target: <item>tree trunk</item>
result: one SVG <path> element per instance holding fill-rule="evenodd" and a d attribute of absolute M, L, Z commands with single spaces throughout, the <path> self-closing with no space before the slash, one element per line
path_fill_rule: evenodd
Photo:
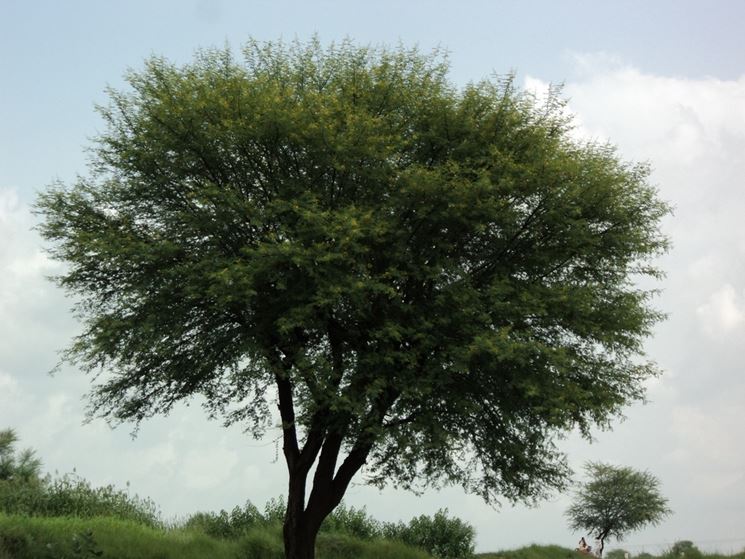
<path fill-rule="evenodd" d="M 607 536 L 609 531 L 605 530 L 604 531 L 598 534 L 597 540 L 599 541 L 599 545 L 597 551 L 596 549 L 596 553 L 597 557 L 602 558 L 603 554 L 604 546 L 604 540 Z"/>
<path fill-rule="evenodd" d="M 289 514 L 284 525 L 284 532 L 283 530 L 285 559 L 315 559 L 315 544 L 317 532 L 310 530 L 306 523 L 301 521 L 294 524 Z"/>
<path fill-rule="evenodd" d="M 315 545 L 318 529 L 318 525 L 310 520 L 307 513 L 304 509 L 305 499 L 305 477 L 291 474 L 287 508 L 283 528 L 285 559 L 315 559 Z M 295 479 L 299 476 L 303 479 Z"/>

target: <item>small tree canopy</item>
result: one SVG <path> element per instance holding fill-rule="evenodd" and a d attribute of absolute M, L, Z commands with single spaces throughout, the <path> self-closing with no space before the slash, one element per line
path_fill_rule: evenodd
<path fill-rule="evenodd" d="M 568 469 L 553 443 L 554 435 L 576 427 L 586 433 L 593 424 L 608 425 L 627 403 L 643 397 L 643 382 L 656 368 L 638 358 L 643 338 L 659 316 L 634 278 L 660 275 L 650 261 L 667 246 L 657 227 L 667 208 L 647 181 L 648 167 L 622 161 L 611 147 L 574 141 L 560 99 L 552 94 L 544 104 L 516 88 L 512 79 L 478 82 L 459 89 L 447 80 L 447 63 L 436 54 L 358 47 L 348 42 L 326 48 L 314 41 L 307 45 L 249 43 L 239 61 L 227 50 L 203 52 L 183 67 L 155 57 L 128 75 L 129 91 L 110 91 L 111 103 L 100 109 L 108 127 L 92 148 L 92 174 L 70 186 L 54 185 L 38 198 L 42 234 L 53 243 L 52 255 L 68 264 L 59 284 L 81 298 L 77 310 L 86 326 L 66 355 L 87 371 L 102 372 L 91 396 L 91 413 L 117 421 L 136 421 L 170 410 L 178 402 L 202 394 L 208 412 L 261 435 L 270 420 L 269 400 L 278 404 L 291 486 L 288 510 L 305 500 L 305 476 L 319 459 L 307 511 L 315 524 L 340 500 L 352 476 L 364 466 L 369 482 L 413 488 L 440 482 L 456 482 L 488 499 L 532 500 L 565 483 Z"/>
<path fill-rule="evenodd" d="M 605 538 L 609 537 L 621 540 L 629 533 L 637 530 L 649 524 L 656 525 L 671 512 L 667 507 L 667 500 L 660 495 L 658 479 L 648 472 L 640 472 L 628 467 L 620 467 L 599 463 L 587 463 L 586 470 L 588 480 L 579 487 L 573 503 L 566 513 L 569 519 L 571 528 L 575 530 L 587 530 L 601 541 L 601 554 Z"/>
<path fill-rule="evenodd" d="M 29 482 L 38 480 L 41 468 L 41 461 L 32 449 L 27 449 L 20 451 L 15 450 L 18 439 L 16 432 L 12 429 L 5 429 L 0 432 L 0 481 L 12 481 Z"/>

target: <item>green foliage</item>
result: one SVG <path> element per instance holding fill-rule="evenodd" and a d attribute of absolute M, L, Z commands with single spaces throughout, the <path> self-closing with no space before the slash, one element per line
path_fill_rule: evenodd
<path fill-rule="evenodd" d="M 65 356 L 87 371 L 111 370 L 92 391 L 92 413 L 124 422 L 166 412 L 178 401 L 203 393 L 208 409 L 259 433 L 268 425 L 270 385 L 281 385 L 283 419 L 293 455 L 297 429 L 311 435 L 307 456 L 321 449 L 355 450 L 334 487 L 336 503 L 353 473 L 365 462 L 372 482 L 411 485 L 451 480 L 488 499 L 530 500 L 564 484 L 568 470 L 552 442 L 555 433 L 607 423 L 628 403 L 643 397 L 643 380 L 656 372 L 653 366 L 637 359 L 643 339 L 660 315 L 648 306 L 651 295 L 630 280 L 659 274 L 649 260 L 667 248 L 657 226 L 668 210 L 647 182 L 648 168 L 622 161 L 610 146 L 579 143 L 568 134 L 571 126 L 555 93 L 545 104 L 517 89 L 512 79 L 477 82 L 458 90 L 448 80 L 445 60 L 413 51 L 357 47 L 348 41 L 325 49 L 315 40 L 308 45 L 248 44 L 240 60 L 228 51 L 205 51 L 183 67 L 156 57 L 128 76 L 128 91 L 110 91 L 110 104 L 99 109 L 108 126 L 95 142 L 90 178 L 51 187 L 38 198 L 42 235 L 53 244 L 52 256 L 68 264 L 58 282 L 82 300 L 77 309 L 86 326 Z"/>
<path fill-rule="evenodd" d="M 658 479 L 648 472 L 640 472 L 627 467 L 620 467 L 599 463 L 587 463 L 586 468 L 588 480 L 580 485 L 573 502 L 566 514 L 573 530 L 587 530 L 602 540 L 609 537 L 621 540 L 628 533 L 639 529 L 648 524 L 656 525 L 666 516 L 671 513 L 667 506 L 667 501 L 660 493 Z"/>
<path fill-rule="evenodd" d="M 286 502 L 282 496 L 276 498 L 272 498 L 265 504 L 263 516 L 266 523 L 282 523 L 284 519 L 287 506 Z"/>
<path fill-rule="evenodd" d="M 319 533 L 330 536 L 325 539 L 327 550 L 346 545 L 360 545 L 364 542 L 376 542 L 382 545 L 382 541 L 400 542 L 426 551 L 433 556 L 444 559 L 465 559 L 473 554 L 475 535 L 473 527 L 458 518 L 448 517 L 447 510 L 439 510 L 432 516 L 421 515 L 406 523 L 380 522 L 369 515 L 364 508 L 348 507 L 342 503 L 324 520 Z M 230 512 L 223 510 L 218 513 L 200 512 L 189 517 L 183 525 L 184 530 L 197 531 L 216 538 L 245 540 L 246 534 L 254 534 L 247 540 L 246 546 L 264 546 L 271 551 L 272 547 L 265 544 L 264 532 L 278 529 L 282 523 L 286 506 L 282 498 L 273 498 L 267 502 L 263 514 L 250 502 L 243 507 L 236 507 Z"/>
<path fill-rule="evenodd" d="M 324 520 L 320 530 L 326 532 L 341 534 L 345 534 L 361 540 L 369 540 L 382 537 L 383 531 L 383 524 L 369 515 L 364 508 L 358 509 L 346 506 L 342 503 L 328 516 Z"/>
<path fill-rule="evenodd" d="M 458 559 L 469 556 L 473 551 L 475 535 L 474 528 L 459 519 L 448 517 L 446 510 L 437 511 L 433 517 L 421 515 L 406 523 L 396 523 L 380 522 L 368 514 L 365 509 L 355 509 L 342 503 L 324 520 L 320 529 L 321 533 L 350 536 L 354 540 L 367 541 L 385 539 L 398 541 L 424 549 L 436 557 Z M 251 532 L 274 528 L 282 524 L 286 507 L 285 501 L 281 498 L 271 498 L 265 505 L 263 514 L 250 501 L 243 507 L 236 507 L 231 511 L 199 512 L 192 515 L 181 525 L 185 530 L 197 531 L 216 538 L 237 539 Z"/>
<path fill-rule="evenodd" d="M 664 555 L 670 559 L 679 559 L 683 558 L 690 559 L 701 559 L 703 556 L 702 552 L 694 545 L 692 541 L 686 540 L 682 540 L 674 543 L 670 550 Z"/>
<path fill-rule="evenodd" d="M 103 552 L 98 547 L 93 536 L 93 532 L 89 529 L 74 536 L 72 546 L 74 555 L 83 559 L 94 559 L 102 556 Z"/>
<path fill-rule="evenodd" d="M 18 440 L 17 434 L 11 429 L 0 430 L 0 482 L 12 482 L 16 481 L 24 483 L 31 483 L 35 481 L 39 478 L 41 465 L 41 460 L 37 458 L 34 451 L 30 449 L 17 452 L 15 447 Z"/>
<path fill-rule="evenodd" d="M 93 487 L 89 482 L 74 474 L 69 474 L 58 477 L 46 476 L 40 477 L 41 462 L 30 449 L 15 457 L 16 434 L 11 430 L 0 431 L 0 513 L 34 516 L 60 517 L 67 516 L 86 518 L 97 516 L 109 516 L 141 523 L 153 527 L 160 525 L 159 513 L 154 502 L 117 489 L 111 485 L 103 487 Z M 80 545 L 85 546 L 85 538 L 81 535 Z"/>
<path fill-rule="evenodd" d="M 432 556 L 423 551 L 399 541 L 379 540 L 362 540 L 345 533 L 323 533 L 319 535 L 317 546 L 319 559 L 347 559 L 351 558 L 360 559 L 377 559 L 387 557 L 398 559 L 427 559 Z"/>
<path fill-rule="evenodd" d="M 70 185 L 55 184 L 37 198 L 41 232 L 55 258 L 66 263 L 58 284 L 76 296 L 83 328 L 64 358 L 97 377 L 91 396 L 91 414 L 135 423 L 200 394 L 209 413 L 241 424 L 258 437 L 270 423 L 269 398 L 278 397 L 291 492 L 288 496 L 286 545 L 308 550 L 323 519 L 339 504 L 354 475 L 365 465 L 370 483 L 416 489 L 427 484 L 456 483 L 488 500 L 532 501 L 566 485 L 569 471 L 554 443 L 556 436 L 576 428 L 588 437 L 593 425 L 607 426 L 624 406 L 643 397 L 643 381 L 657 371 L 640 357 L 643 339 L 661 315 L 650 306 L 651 293 L 637 279 L 660 276 L 652 260 L 668 248 L 658 223 L 668 210 L 648 181 L 648 167 L 623 161 L 612 147 L 575 141 L 562 101 L 554 91 L 544 103 L 517 88 L 512 78 L 472 83 L 460 90 L 448 81 L 446 60 L 414 50 L 357 47 L 350 41 L 324 48 L 316 39 L 305 45 L 249 42 L 238 60 L 229 50 L 204 51 L 183 67 L 155 57 L 127 76 L 128 90 L 109 91 L 110 103 L 99 110 L 107 126 L 92 146 L 90 175 Z M 312 488 L 305 481 L 316 463 Z"/>
<path fill-rule="evenodd" d="M 457 518 L 449 518 L 446 510 L 439 510 L 431 517 L 423 515 L 414 518 L 407 524 L 400 523 L 396 524 L 387 523 L 383 525 L 382 533 L 385 538 L 399 540 L 410 545 L 423 549 L 435 557 L 443 559 L 463 559 L 473 556 L 475 541 L 475 532 L 472 526 Z"/>
<path fill-rule="evenodd" d="M 279 532 L 272 532 L 265 530 L 253 530 L 243 535 L 238 545 L 241 557 L 253 559 L 284 559 L 284 551 L 281 537 Z"/>
<path fill-rule="evenodd" d="M 282 535 L 278 525 L 251 529 L 237 539 L 212 538 L 191 530 L 167 530 L 150 528 L 137 523 L 110 518 L 47 518 L 4 515 L 0 512 L 0 559 L 92 559 L 99 556 L 108 559 L 248 559 L 278 559 L 283 557 Z M 430 557 L 426 553 L 400 542 L 373 540 L 359 540 L 347 534 L 322 533 L 318 541 L 319 559 L 424 559 Z"/>
<path fill-rule="evenodd" d="M 159 512 L 154 502 L 115 488 L 111 485 L 100 487 L 94 487 L 87 481 L 72 473 L 56 478 L 48 476 L 33 484 L 21 484 L 0 481 L 0 511 L 9 514 L 16 514 L 53 517 L 70 516 L 84 518 L 90 518 L 96 516 L 109 516 L 132 521 L 154 527 L 160 524 Z"/>
<path fill-rule="evenodd" d="M 623 549 L 615 549 L 603 555 L 607 559 L 626 559 L 628 552 Z"/>
<path fill-rule="evenodd" d="M 184 529 L 200 531 L 212 537 L 219 538 L 237 538 L 253 528 L 268 524 L 267 519 L 252 503 L 248 502 L 243 508 L 236 506 L 230 513 L 222 509 L 219 513 L 205 512 L 199 512 L 190 516 L 184 524 Z"/>
<path fill-rule="evenodd" d="M 476 554 L 477 559 L 587 559 L 587 555 L 578 553 L 574 551 L 556 546 L 542 546 L 534 545 L 516 550 L 508 550 L 492 553 Z M 741 553 L 732 555 L 724 555 L 716 553 L 708 553 L 701 556 L 707 559 L 745 559 L 745 553 Z M 632 555 L 634 559 L 672 559 L 668 551 L 659 558 L 647 552 L 643 552 L 635 555 Z M 607 554 L 607 557 L 616 556 L 622 557 L 623 550 L 613 550 Z"/>
<path fill-rule="evenodd" d="M 587 559 L 587 555 L 581 554 L 573 550 L 553 545 L 548 546 L 533 545 L 513 550 L 506 550 L 493 553 L 476 554 L 476 559 Z"/>
<path fill-rule="evenodd" d="M 92 559 L 98 552 L 104 559 L 205 559 L 246 559 L 238 555 L 238 544 L 225 540 L 217 540 L 201 534 L 179 531 L 169 531 L 111 517 L 85 518 L 60 517 L 50 518 L 5 515 L 0 512 L 0 548 L 9 541 L 14 542 L 15 548 L 9 553 L 13 559 Z"/>

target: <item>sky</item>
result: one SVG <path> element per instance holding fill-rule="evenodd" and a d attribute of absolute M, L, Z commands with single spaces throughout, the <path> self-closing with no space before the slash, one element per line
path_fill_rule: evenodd
<path fill-rule="evenodd" d="M 727 552 L 745 549 L 745 358 L 745 33 L 745 1 L 512 1 L 263 1 L 0 1 L 0 428 L 15 427 L 24 445 L 37 449 L 47 472 L 76 472 L 95 484 L 113 484 L 155 499 L 168 519 L 196 511 L 228 509 L 249 499 L 258 505 L 285 492 L 286 474 L 273 430 L 259 441 L 207 419 L 198 403 L 143 423 L 136 439 L 127 425 L 113 430 L 101 420 L 83 424 L 88 378 L 67 365 L 54 376 L 47 374 L 80 327 L 70 313 L 71 301 L 45 277 L 62 269 L 45 254 L 30 208 L 38 192 L 57 179 L 69 183 L 87 172 L 86 148 L 103 126 L 93 106 L 106 101 L 105 87 L 124 88 L 123 74 L 154 53 L 184 63 L 202 46 L 240 46 L 251 36 L 259 40 L 320 38 L 324 43 L 349 37 L 361 44 L 417 45 L 424 51 L 443 46 L 450 52 L 451 79 L 456 85 L 514 71 L 521 86 L 539 93 L 561 82 L 579 137 L 616 144 L 623 158 L 652 164 L 651 180 L 675 210 L 662 224 L 674 247 L 658 263 L 667 272 L 655 304 L 669 316 L 646 342 L 647 353 L 664 372 L 647 385 L 647 404 L 631 406 L 610 431 L 596 433 L 592 445 L 571 433 L 559 443 L 580 482 L 584 462 L 595 460 L 647 470 L 659 478 L 673 514 L 657 526 L 631 534 L 620 545 L 633 553 L 661 551 L 680 539 Z M 420 495 L 353 484 L 345 501 L 384 521 L 404 520 L 444 508 L 476 527 L 478 552 L 544 542 L 573 546 L 582 534 L 569 530 L 564 514 L 573 494 L 556 494 L 533 509 L 523 506 L 491 508 L 456 487 Z"/>

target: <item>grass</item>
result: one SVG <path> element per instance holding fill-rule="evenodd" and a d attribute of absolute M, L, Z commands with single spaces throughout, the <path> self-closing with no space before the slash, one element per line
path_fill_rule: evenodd
<path fill-rule="evenodd" d="M 279 525 L 258 527 L 235 539 L 214 538 L 199 531 L 181 528 L 165 529 L 149 527 L 137 522 L 109 517 L 83 518 L 61 517 L 32 517 L 0 513 L 0 559 L 128 559 L 283 559 L 281 529 Z M 433 559 L 427 553 L 399 542 L 379 539 L 365 540 L 344 533 L 320 533 L 317 545 L 317 559 Z M 533 546 L 490 553 L 476 554 L 475 559 L 587 559 L 587 556 L 559 546 Z M 745 559 L 745 551 L 735 555 L 701 554 L 700 559 Z M 660 559 L 678 559 L 665 554 Z"/>
<path fill-rule="evenodd" d="M 202 559 L 206 557 L 217 559 L 234 559 L 238 556 L 238 543 L 215 539 L 193 532 L 160 530 L 130 521 L 104 517 L 86 519 L 58 517 L 47 518 L 37 517 L 7 516 L 0 514 L 0 549 L 4 549 L 7 555 L 13 559 L 71 559 L 95 557 L 97 552 L 102 552 L 101 557 L 115 559 Z M 4 559 L 0 551 L 0 558 Z"/>
<path fill-rule="evenodd" d="M 104 517 L 84 519 L 65 517 L 32 517 L 0 514 L 0 559 L 91 559 L 98 557 L 105 559 L 283 559 L 281 532 L 279 526 L 257 528 L 234 540 L 214 538 L 192 530 L 177 529 L 165 530 L 149 527 L 130 521 Z M 432 559 L 427 553 L 398 542 L 379 540 L 364 541 L 344 534 L 320 534 L 318 540 L 317 559 Z"/>
<path fill-rule="evenodd" d="M 476 554 L 475 559 L 587 559 L 588 556 L 579 553 L 570 549 L 557 546 L 546 546 L 533 545 L 515 550 L 508 550 L 490 553 L 486 553 Z M 745 559 L 745 551 L 732 555 L 728 555 L 701 553 L 696 555 L 696 559 Z M 665 553 L 656 557 L 648 554 L 643 554 L 644 559 L 681 559 Z"/>
<path fill-rule="evenodd" d="M 587 559 L 588 556 L 579 553 L 570 549 L 557 546 L 532 545 L 515 550 L 509 550 L 492 553 L 475 554 L 477 559 Z"/>

